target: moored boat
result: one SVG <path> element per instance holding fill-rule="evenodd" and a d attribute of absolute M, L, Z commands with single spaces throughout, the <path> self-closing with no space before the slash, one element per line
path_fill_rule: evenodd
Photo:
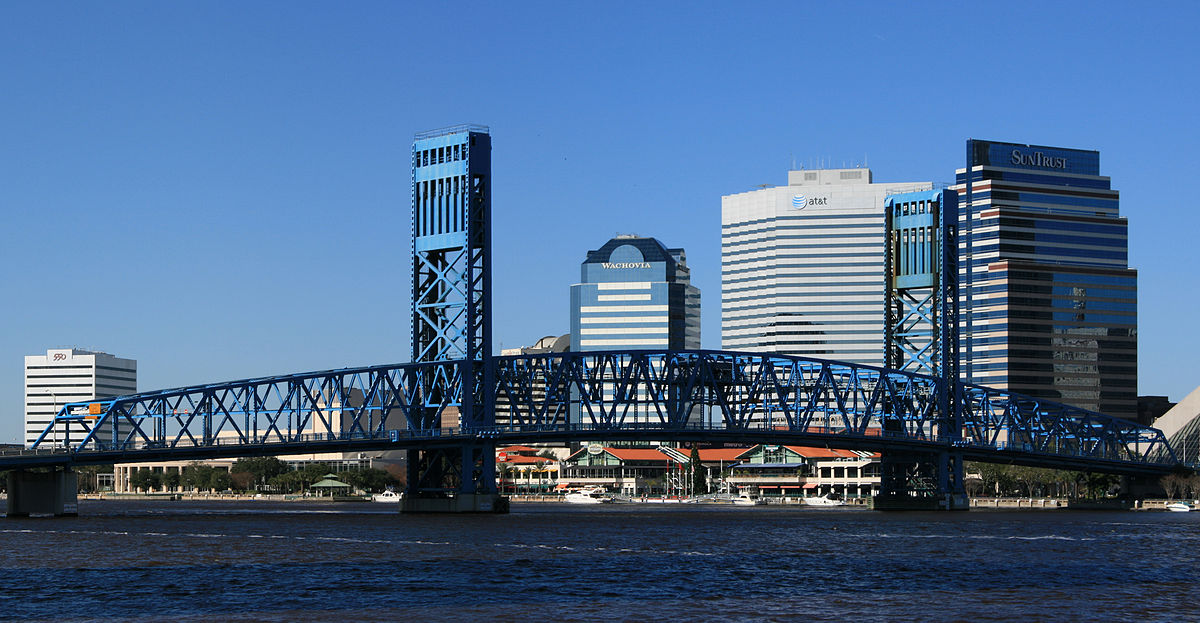
<path fill-rule="evenodd" d="M 765 505 L 766 501 L 762 499 L 752 497 L 747 493 L 741 493 L 738 497 L 732 498 L 732 503 L 735 505 L 748 506 L 761 505 Z"/>
<path fill-rule="evenodd" d="M 603 487 L 587 487 L 578 491 L 571 491 L 565 494 L 564 501 L 574 504 L 598 504 L 611 503 L 615 500 Z"/>
<path fill-rule="evenodd" d="M 838 498 L 831 498 L 827 493 L 826 495 L 802 498 L 805 505 L 826 507 L 839 506 L 844 506 L 845 502 Z"/>
<path fill-rule="evenodd" d="M 395 491 L 389 489 L 381 493 L 372 495 L 372 502 L 396 503 L 400 502 L 403 496 Z"/>
<path fill-rule="evenodd" d="M 1188 512 L 1193 509 L 1186 503 L 1182 502 L 1174 502 L 1166 505 L 1166 510 L 1173 512 Z"/>

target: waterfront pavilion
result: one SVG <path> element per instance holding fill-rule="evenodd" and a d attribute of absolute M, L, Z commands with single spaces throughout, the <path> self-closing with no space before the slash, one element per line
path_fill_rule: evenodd
<path fill-rule="evenodd" d="M 314 495 L 320 497 L 325 497 L 346 496 L 351 494 L 352 488 L 349 484 L 336 480 L 336 475 L 332 473 L 324 475 L 323 479 L 315 483 L 310 486 L 310 492 Z"/>

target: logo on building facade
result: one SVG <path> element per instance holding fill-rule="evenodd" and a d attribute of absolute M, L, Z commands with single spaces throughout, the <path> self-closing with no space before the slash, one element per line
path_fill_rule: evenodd
<path fill-rule="evenodd" d="M 652 267 L 649 262 L 603 262 L 602 267 L 606 269 L 648 269 Z"/>
<path fill-rule="evenodd" d="M 792 199 L 792 207 L 795 209 L 803 209 L 809 206 L 828 206 L 829 197 L 807 197 L 804 195 L 794 195 Z"/>
<path fill-rule="evenodd" d="M 1011 151 L 1011 163 L 1015 165 L 1041 167 L 1055 169 L 1066 169 L 1067 165 L 1067 158 L 1063 157 L 1056 157 L 1048 156 L 1041 152 L 1034 152 L 1030 154 L 1023 153 L 1019 150 L 1015 149 Z"/>

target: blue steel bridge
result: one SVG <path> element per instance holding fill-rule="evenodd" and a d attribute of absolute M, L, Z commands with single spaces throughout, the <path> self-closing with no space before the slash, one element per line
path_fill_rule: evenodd
<path fill-rule="evenodd" d="M 338 369 L 155 391 L 65 406 L 31 451 L 0 457 L 0 468 L 73 465 L 387 449 L 457 448 L 477 440 L 493 444 L 638 440 L 799 444 L 877 451 L 953 452 L 971 460 L 1127 474 L 1166 474 L 1177 462 L 1161 431 L 1128 421 L 1052 402 L 973 385 L 959 385 L 961 408 L 956 417 L 944 414 L 945 385 L 936 377 L 860 365 L 789 356 L 702 350 L 566 353 L 488 358 L 490 385 L 474 390 L 492 394 L 493 411 L 469 419 L 461 409 L 468 360 Z M 85 437 L 65 448 L 53 444 L 53 438 L 69 439 L 69 431 Z"/>
<path fill-rule="evenodd" d="M 942 508 L 964 508 L 962 461 L 971 460 L 1133 475 L 1167 474 L 1178 464 L 1162 432 L 1104 414 L 958 381 L 957 196 L 949 190 L 891 196 L 885 206 L 889 275 L 885 349 L 888 369 L 776 354 L 682 350 L 560 353 L 498 357 L 491 354 L 491 253 L 490 132 L 480 126 L 461 126 L 417 135 L 413 148 L 412 229 L 412 362 L 277 376 L 148 392 L 63 406 L 30 450 L 0 456 L 0 469 L 269 455 L 389 449 L 408 450 L 406 510 L 502 510 L 506 502 L 496 495 L 494 452 L 497 444 L 603 441 L 800 444 L 882 452 L 883 506 L 920 507 L 913 500 L 935 501 Z"/>

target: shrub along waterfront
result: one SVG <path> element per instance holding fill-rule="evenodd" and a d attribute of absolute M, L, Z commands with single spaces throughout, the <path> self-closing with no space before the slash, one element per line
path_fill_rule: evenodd
<path fill-rule="evenodd" d="M 290 494 L 307 492 L 310 486 L 334 471 L 326 463 L 315 463 L 294 470 L 286 463 L 274 457 L 239 459 L 228 471 L 199 463 L 186 466 L 180 471 L 157 472 L 147 469 L 140 469 L 131 473 L 130 484 L 134 489 L 145 491 L 212 491 L 261 492 Z M 337 479 L 363 492 L 380 492 L 390 487 L 394 488 L 401 484 L 394 476 L 382 469 L 370 468 L 359 468 L 334 473 Z"/>

